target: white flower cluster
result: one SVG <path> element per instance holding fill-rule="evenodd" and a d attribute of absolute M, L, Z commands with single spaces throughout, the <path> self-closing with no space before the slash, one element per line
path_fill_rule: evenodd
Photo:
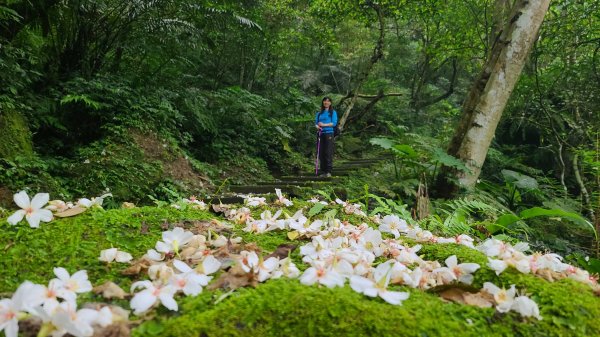
<path fill-rule="evenodd" d="M 358 226 L 337 221 L 329 221 L 318 235 L 312 237 L 312 242 L 301 247 L 300 252 L 303 257 L 303 261 L 311 266 L 304 273 L 300 278 L 301 283 L 308 285 L 319 283 L 328 287 L 343 286 L 348 278 L 351 288 L 356 291 L 372 297 L 379 296 L 387 302 L 398 305 L 410 295 L 405 292 L 388 291 L 389 284 L 405 285 L 414 288 L 420 288 L 424 289 L 457 281 L 470 284 L 473 278 L 472 273 L 478 269 L 479 265 L 472 263 L 458 264 L 456 256 L 449 257 L 446 261 L 446 266 L 442 266 L 436 261 L 426 261 L 417 255 L 421 245 L 409 247 L 394 239 L 383 240 L 381 231 L 370 227 L 365 224 Z M 374 262 L 379 256 L 388 259 L 374 267 Z M 386 221 L 393 218 L 387 218 L 384 223 L 388 228 L 394 226 Z"/>
<path fill-rule="evenodd" d="M 309 232 L 317 234 L 322 225 L 322 220 L 317 220 L 309 224 L 307 223 L 308 219 L 303 215 L 302 210 L 297 211 L 291 218 L 289 215 L 285 214 L 286 219 L 282 219 L 278 218 L 282 215 L 282 210 L 278 210 L 273 215 L 269 209 L 260 214 L 261 219 L 257 220 L 253 219 L 250 215 L 243 217 L 246 226 L 243 230 L 245 231 L 259 234 L 275 230 L 296 230 L 303 234 Z"/>
<path fill-rule="evenodd" d="M 178 311 L 178 306 L 173 297 L 180 292 L 189 296 L 195 296 L 200 293 L 212 278 L 211 274 L 217 272 L 222 265 L 211 253 L 210 247 L 220 243 L 207 240 L 205 236 L 194 234 L 179 227 L 175 227 L 172 231 L 166 231 L 162 233 L 162 241 L 157 242 L 154 249 L 148 250 L 145 256 L 152 264 L 148 269 L 148 274 L 151 280 L 138 281 L 132 284 L 131 289 L 132 294 L 138 288 L 144 289 L 134 295 L 130 302 L 131 307 L 136 315 L 142 314 L 159 303 L 171 310 Z M 185 254 L 186 259 L 193 262 L 193 268 L 186 263 L 173 257 L 180 257 Z"/>
<path fill-rule="evenodd" d="M 62 213 L 75 208 L 79 208 L 82 212 L 89 208 L 95 207 L 102 208 L 103 199 L 113 195 L 109 193 L 92 199 L 84 198 L 79 199 L 76 203 L 59 200 L 55 200 L 49 201 L 49 193 L 37 193 L 31 200 L 25 191 L 21 191 L 13 196 L 13 200 L 21 209 L 12 214 L 7 220 L 8 224 L 15 225 L 25 218 L 32 228 L 39 228 L 40 222 L 50 222 L 53 218 L 53 213 Z"/>
<path fill-rule="evenodd" d="M 335 201 L 337 204 L 342 205 L 345 213 L 350 215 L 352 214 L 365 217 L 367 216 L 365 212 L 361 210 L 362 205 L 357 203 L 353 204 L 349 203 L 350 202 L 345 202 L 338 198 L 336 198 Z"/>
<path fill-rule="evenodd" d="M 279 204 L 288 207 L 293 205 L 293 202 L 288 199 L 282 195 L 281 189 L 275 189 L 276 195 L 278 199 L 275 202 L 275 204 Z"/>
<path fill-rule="evenodd" d="M 124 319 L 128 317 L 118 317 L 107 305 L 98 310 L 84 308 L 78 310 L 76 300 L 78 294 L 92 291 L 92 286 L 88 279 L 87 272 L 82 270 L 70 275 L 66 269 L 58 267 L 53 269 L 56 277 L 49 282 L 48 286 L 37 284 L 27 281 L 23 282 L 10 299 L 0 299 L 0 331 L 4 330 L 6 337 L 17 337 L 19 328 L 18 320 L 26 318 L 28 313 L 42 320 L 42 327 L 38 336 L 62 336 L 68 334 L 75 336 L 92 336 L 94 332 L 94 327 L 105 327 L 120 319 Z"/>
<path fill-rule="evenodd" d="M 586 283 L 592 286 L 597 286 L 597 279 L 591 276 L 588 271 L 573 266 L 562 262 L 562 257 L 557 254 L 552 253 L 542 254 L 537 252 L 531 255 L 523 253 L 529 249 L 528 244 L 522 242 L 513 246 L 508 243 L 492 238 L 485 241 L 476 248 L 488 256 L 488 266 L 492 269 L 499 275 L 509 266 L 513 267 L 522 273 L 530 273 L 553 279 L 570 278 L 580 282 Z"/>
<path fill-rule="evenodd" d="M 244 204 L 249 207 L 255 207 L 267 205 L 266 200 L 266 198 L 262 197 L 258 197 L 250 195 L 239 195 L 244 198 Z"/>
<path fill-rule="evenodd" d="M 180 202 L 181 204 L 188 205 L 193 209 L 206 210 L 208 209 L 208 205 L 203 201 L 202 200 L 198 200 L 197 197 L 192 195 L 189 199 L 187 198 L 182 198 Z M 171 204 L 171 207 L 178 209 L 182 209 L 180 204 Z"/>
<path fill-rule="evenodd" d="M 131 261 L 133 256 L 129 253 L 122 251 L 121 251 L 116 248 L 110 248 L 108 249 L 102 250 L 100 254 L 99 260 L 105 262 L 110 263 L 114 261 L 122 263 L 126 263 Z"/>
<path fill-rule="evenodd" d="M 136 315 L 142 314 L 159 303 L 171 310 L 178 311 L 178 305 L 174 298 L 177 293 L 182 293 L 188 296 L 195 296 L 202 292 L 203 287 L 207 286 L 213 277 L 208 275 L 214 274 L 221 269 L 222 263 L 213 254 L 215 249 L 227 245 L 228 239 L 223 236 L 219 236 L 213 240 L 202 235 L 196 235 L 177 226 L 173 231 L 166 231 L 162 233 L 162 241 L 157 242 L 154 249 L 148 250 L 145 257 L 153 263 L 148 269 L 149 280 L 135 282 L 131 288 L 132 293 L 139 288 L 144 288 L 141 292 L 136 293 L 129 304 Z M 242 251 L 235 260 L 244 272 L 255 276 L 260 283 L 270 278 L 289 277 L 295 277 L 299 276 L 299 271 L 289 258 L 281 260 L 275 257 L 271 257 L 263 261 L 255 252 Z M 191 262 L 192 266 L 173 257 L 177 256 Z M 232 242 L 239 243 L 242 238 L 235 238 Z"/>
<path fill-rule="evenodd" d="M 527 243 L 521 242 L 513 246 L 509 243 L 493 238 L 488 239 L 474 247 L 474 240 L 470 236 L 463 234 L 450 238 L 436 236 L 432 233 L 417 226 L 410 226 L 403 220 L 394 215 L 390 215 L 383 218 L 382 223 L 378 228 L 383 232 L 392 233 L 397 239 L 400 233 L 420 243 L 457 243 L 480 251 L 488 256 L 488 266 L 499 275 L 510 265 L 522 273 L 529 273 L 536 274 L 551 280 L 563 278 L 570 278 L 594 286 L 598 286 L 597 279 L 590 275 L 587 271 L 562 262 L 562 257 L 555 253 L 542 254 L 537 252 L 531 255 L 524 254 L 530 248 Z"/>
<path fill-rule="evenodd" d="M 528 297 L 524 295 L 517 295 L 514 283 L 508 290 L 504 289 L 501 289 L 495 285 L 489 282 L 485 282 L 483 288 L 484 290 L 493 296 L 496 303 L 496 310 L 499 312 L 504 313 L 512 310 L 525 317 L 534 317 L 541 321 L 542 318 L 539 313 L 539 309 L 536 303 Z"/>
<path fill-rule="evenodd" d="M 240 254 L 240 258 L 238 261 L 243 271 L 247 273 L 255 275 L 258 282 L 263 282 L 269 279 L 276 279 L 284 276 L 290 278 L 297 278 L 301 273 L 289 257 L 280 260 L 278 257 L 270 257 L 264 260 L 257 255 L 256 252 L 250 251 L 242 251 Z"/>
<path fill-rule="evenodd" d="M 312 197 L 312 198 L 308 200 L 308 202 L 313 203 L 320 203 L 324 205 L 328 205 L 329 204 L 325 201 L 319 200 L 318 198 L 314 197 Z"/>

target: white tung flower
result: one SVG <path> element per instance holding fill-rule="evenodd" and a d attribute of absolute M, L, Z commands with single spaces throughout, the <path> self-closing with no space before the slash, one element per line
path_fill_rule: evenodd
<path fill-rule="evenodd" d="M 171 285 L 178 291 L 182 291 L 186 295 L 191 296 L 195 296 L 202 292 L 202 286 L 206 286 L 212 277 L 197 273 L 194 269 L 190 268 L 186 263 L 179 260 L 173 260 L 173 266 L 182 273 L 173 275 L 170 281 Z"/>
<path fill-rule="evenodd" d="M 170 285 L 160 286 L 162 285 L 156 285 L 151 282 L 146 280 L 147 281 L 139 281 L 132 284 L 131 291 L 133 292 L 136 288 L 141 287 L 146 288 L 143 290 L 135 294 L 130 303 L 131 308 L 134 309 L 134 314 L 138 315 L 145 312 L 158 302 L 162 303 L 166 307 L 171 310 L 176 311 L 178 310 L 178 306 L 173 297 L 176 291 L 174 287 Z"/>
<path fill-rule="evenodd" d="M 396 239 L 400 236 L 400 232 L 406 232 L 408 229 L 408 224 L 402 219 L 401 219 L 396 215 L 386 215 L 382 220 L 379 229 L 381 232 L 393 234 Z"/>
<path fill-rule="evenodd" d="M 352 289 L 369 297 L 380 297 L 390 304 L 401 305 L 403 300 L 408 299 L 410 293 L 392 291 L 386 290 L 389 284 L 392 266 L 388 262 L 381 264 L 373 271 L 373 280 L 360 276 L 352 276 L 350 279 L 350 285 Z"/>
<path fill-rule="evenodd" d="M 252 252 L 246 251 L 241 251 L 240 254 L 241 259 L 240 261 L 242 269 L 247 273 L 253 270 L 256 272 L 257 267 L 258 269 L 259 262 L 259 258 L 255 252 L 251 251 Z"/>
<path fill-rule="evenodd" d="M 275 189 L 276 194 L 278 198 L 277 202 L 288 207 L 293 205 L 293 202 L 283 196 L 281 189 Z"/>
<path fill-rule="evenodd" d="M 85 337 L 92 336 L 94 331 L 93 330 L 92 324 L 96 323 L 98 316 L 98 311 L 91 309 L 84 309 L 76 310 L 76 305 L 72 302 L 62 302 L 56 309 L 51 317 L 53 326 L 57 329 L 58 335 L 64 332 L 79 337 Z"/>
<path fill-rule="evenodd" d="M 273 273 L 271 277 L 272 279 L 276 279 L 281 277 L 284 276 L 290 278 L 296 278 L 300 275 L 300 271 L 292 261 L 291 258 L 288 257 L 284 259 L 279 261 L 279 267 Z"/>
<path fill-rule="evenodd" d="M 466 263 L 458 264 L 457 261 L 456 255 L 452 255 L 445 260 L 446 265 L 452 272 L 458 281 L 467 284 L 471 284 L 473 280 L 473 273 L 480 268 L 480 265 L 475 263 Z"/>
<path fill-rule="evenodd" d="M 75 293 L 83 293 L 88 292 L 92 290 L 92 285 L 88 278 L 87 271 L 83 270 L 78 271 L 71 276 L 65 268 L 60 267 L 54 268 L 54 272 L 58 279 L 52 279 L 57 282 L 57 286 L 63 288 L 68 291 Z"/>
<path fill-rule="evenodd" d="M 109 249 L 101 250 L 99 260 L 105 262 L 110 263 L 114 261 L 121 262 L 119 263 L 124 263 L 128 262 L 132 260 L 132 255 L 129 253 L 122 251 L 120 251 L 116 248 L 111 248 Z"/>
<path fill-rule="evenodd" d="M 212 274 L 218 271 L 220 268 L 222 264 L 212 255 L 207 255 L 196 267 L 195 269 L 199 274 L 208 275 Z"/>
<path fill-rule="evenodd" d="M 483 288 L 484 290 L 493 295 L 495 301 L 497 305 L 496 306 L 497 311 L 504 313 L 509 311 L 514 303 L 516 291 L 514 284 L 508 290 L 504 289 L 501 289 L 492 283 L 488 282 L 485 282 Z"/>
<path fill-rule="evenodd" d="M 262 197 L 258 197 L 246 196 L 244 199 L 244 204 L 245 204 L 250 207 L 255 207 L 263 205 L 266 205 L 266 198 Z"/>
<path fill-rule="evenodd" d="M 345 283 L 345 279 L 343 275 L 335 271 L 330 267 L 326 267 L 325 264 L 320 261 L 315 261 L 314 265 L 306 270 L 305 271 L 300 278 L 300 282 L 305 285 L 312 285 L 316 283 L 322 284 L 330 288 L 338 286 L 342 287 Z"/>
<path fill-rule="evenodd" d="M 505 261 L 501 260 L 493 259 L 489 257 L 488 258 L 488 265 L 491 269 L 495 271 L 497 275 L 500 275 L 508 266 L 508 265 Z"/>
<path fill-rule="evenodd" d="M 43 301 L 42 295 L 44 287 L 25 280 L 17 289 L 11 299 L 0 299 L 0 331 L 4 331 L 6 337 L 17 337 L 19 328 L 18 325 L 18 320 L 24 316 L 24 311 L 32 312 L 34 308 L 39 306 Z"/>
<path fill-rule="evenodd" d="M 49 201 L 49 193 L 39 193 L 35 195 L 31 201 L 30 201 L 29 197 L 25 191 L 22 191 L 14 195 L 13 199 L 18 206 L 23 209 L 17 211 L 7 219 L 7 222 L 12 225 L 16 225 L 18 223 L 25 217 L 31 228 L 38 228 L 40 221 L 44 222 L 48 222 L 52 220 L 53 216 L 51 211 L 43 208 Z"/>
<path fill-rule="evenodd" d="M 257 279 L 259 282 L 263 282 L 270 278 L 277 267 L 278 267 L 279 263 L 279 259 L 275 257 L 271 257 L 263 261 L 260 261 L 258 265 L 258 272 Z"/>
<path fill-rule="evenodd" d="M 178 253 L 180 248 L 183 247 L 190 242 L 194 235 L 192 232 L 186 231 L 180 227 L 176 227 L 171 231 L 166 231 L 162 233 L 162 237 L 163 241 L 158 241 L 155 247 L 158 252 L 165 253 Z"/>
<path fill-rule="evenodd" d="M 538 319 L 538 320 L 542 320 L 542 317 L 540 316 L 539 309 L 536 303 L 527 296 L 519 296 L 515 298 L 515 299 L 510 309 L 517 312 L 522 316 L 527 317 L 534 317 Z"/>

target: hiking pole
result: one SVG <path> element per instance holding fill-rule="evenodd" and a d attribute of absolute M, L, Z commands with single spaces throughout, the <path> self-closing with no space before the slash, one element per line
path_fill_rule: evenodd
<path fill-rule="evenodd" d="M 318 175 L 318 170 L 320 151 L 320 142 L 321 130 L 320 128 L 318 132 L 317 145 L 317 153 L 315 163 L 315 175 Z"/>

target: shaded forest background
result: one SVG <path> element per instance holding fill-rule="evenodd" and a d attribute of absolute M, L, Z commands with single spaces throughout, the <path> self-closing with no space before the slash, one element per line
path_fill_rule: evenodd
<path fill-rule="evenodd" d="M 538 37 L 502 117 L 475 188 L 454 196 L 454 200 L 427 198 L 426 188 L 434 198 L 436 176 L 444 165 L 462 171 L 465 165 L 445 152 L 462 112 L 461 105 L 490 52 L 510 6 L 509 0 L 425 1 L 189 1 L 98 1 L 87 0 L 7 1 L 0 7 L 0 205 L 9 206 L 14 192 L 24 188 L 51 193 L 52 198 L 70 199 L 113 192 L 109 207 L 118 207 L 122 201 L 149 203 L 191 194 L 209 195 L 225 184 L 273 179 L 273 175 L 310 172 L 314 153 L 314 116 L 323 96 L 331 96 L 339 114 L 347 117 L 337 144 L 337 158 L 392 156 L 375 173 L 359 172 L 344 181 L 350 200 L 381 196 L 414 206 L 416 216 L 429 219 L 430 227 L 456 234 L 466 229 L 483 235 L 496 234 L 529 239 L 535 245 L 569 255 L 583 265 L 582 255 L 597 254 L 600 205 L 600 2 L 553 0 Z M 538 207 L 549 211 L 528 217 Z M 423 199 L 433 204 L 423 210 Z"/>

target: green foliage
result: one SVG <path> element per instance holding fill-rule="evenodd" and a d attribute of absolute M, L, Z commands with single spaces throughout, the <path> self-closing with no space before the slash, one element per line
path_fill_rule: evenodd
<path fill-rule="evenodd" d="M 468 233 L 472 235 L 481 235 L 477 227 L 494 219 L 499 212 L 497 208 L 482 201 L 474 199 L 462 198 L 439 203 L 436 204 L 435 211 L 438 214 L 433 214 L 419 222 L 424 228 L 447 235 L 457 235 L 463 233 Z"/>
<path fill-rule="evenodd" d="M 578 225 L 582 226 L 588 230 L 591 230 L 594 234 L 595 238 L 598 239 L 598 234 L 593 225 L 582 216 L 578 214 L 560 209 L 546 209 L 538 207 L 534 207 L 532 208 L 526 209 L 520 212 L 518 216 L 511 213 L 501 215 L 496 221 L 495 224 L 487 228 L 493 233 L 499 229 L 503 229 L 516 222 L 540 216 L 549 217 L 559 217 L 567 219 Z"/>
<path fill-rule="evenodd" d="M 382 198 L 374 194 L 368 194 L 368 197 L 373 198 L 377 203 L 377 204 L 370 214 L 372 215 L 379 214 L 389 215 L 392 214 L 400 215 L 399 216 L 404 219 L 410 219 L 411 217 L 410 211 L 407 210 L 407 205 L 399 203 L 391 199 Z"/>
<path fill-rule="evenodd" d="M 4 186 L 7 190 L 3 192 L 9 193 L 10 198 L 3 198 L 0 202 L 7 206 L 12 203 L 12 194 L 24 189 L 30 190 L 32 193 L 45 192 L 50 193 L 53 197 L 68 198 L 72 195 L 65 189 L 64 182 L 51 174 L 61 164 L 55 160 L 45 160 L 36 156 L 17 156 L 12 160 L 4 159 L 0 159 L 0 186 Z"/>
<path fill-rule="evenodd" d="M 312 207 L 310 209 L 307 215 L 309 217 L 311 217 L 321 212 L 325 205 L 321 203 L 314 203 L 316 204 Z"/>

